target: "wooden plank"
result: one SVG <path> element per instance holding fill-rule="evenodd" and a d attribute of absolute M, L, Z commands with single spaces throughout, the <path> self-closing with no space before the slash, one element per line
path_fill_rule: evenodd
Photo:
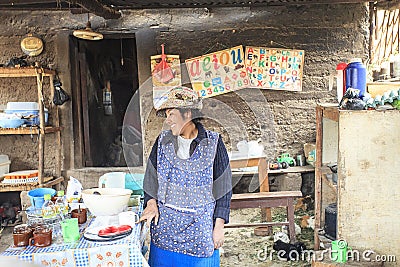
<path fill-rule="evenodd" d="M 338 105 L 335 106 L 337 107 L 328 107 L 324 108 L 322 112 L 323 112 L 323 117 L 326 118 L 330 119 L 337 122 L 338 120 L 339 111 L 338 109 Z"/>
<path fill-rule="evenodd" d="M 0 183 L 0 192 L 19 191 L 28 191 L 39 187 L 50 187 L 54 185 L 58 184 L 64 181 L 64 177 L 59 177 L 55 179 L 53 178 L 55 177 L 45 177 L 44 179 L 44 183 L 40 186 L 38 182 L 34 183 L 18 184 L 6 184 Z"/>
<path fill-rule="evenodd" d="M 38 128 L 36 127 L 21 127 L 19 128 L 0 128 L 0 135 L 27 135 L 34 134 L 34 135 L 38 134 Z M 61 131 L 61 127 L 58 127 L 48 126 L 46 127 L 45 128 L 45 133 L 53 133 Z"/>
<path fill-rule="evenodd" d="M 224 228 L 234 228 L 249 227 L 253 227 L 270 226 L 278 226 L 289 225 L 289 222 L 263 222 L 261 223 L 231 223 L 224 225 Z"/>
<path fill-rule="evenodd" d="M 259 158 L 241 159 L 231 159 L 230 161 L 230 165 L 232 169 L 237 168 L 250 167 L 254 167 L 259 165 L 259 161 L 262 160 L 266 160 L 265 157 L 261 157 Z"/>
<path fill-rule="evenodd" d="M 265 199 L 282 198 L 286 198 L 290 197 L 294 198 L 297 197 L 301 197 L 302 195 L 301 191 L 278 191 L 276 192 L 269 192 L 249 193 L 237 194 L 233 194 L 232 199 L 232 201 L 239 200 Z"/>
<path fill-rule="evenodd" d="M 367 83 L 367 91 L 374 99 L 377 95 L 381 95 L 381 96 L 386 92 L 393 90 L 398 91 L 400 88 L 400 82 L 376 82 L 372 83 Z"/>
<path fill-rule="evenodd" d="M 25 67 L 27 68 L 6 68 L 2 67 L 4 68 L 0 68 L 0 77 L 5 78 L 10 77 L 8 78 L 19 77 L 36 77 L 37 73 L 40 73 L 44 75 L 42 76 L 49 76 L 54 75 L 56 74 L 55 70 L 51 70 L 43 68 Z"/>
<path fill-rule="evenodd" d="M 323 109 L 325 108 L 321 106 L 317 106 L 316 109 L 316 151 L 315 174 L 315 217 L 314 240 L 314 250 L 319 250 L 320 244 L 318 233 L 318 229 L 320 228 L 321 218 L 321 201 L 322 197 L 321 195 L 322 187 L 321 176 L 321 172 L 320 168 L 322 163 L 322 123 Z"/>
<path fill-rule="evenodd" d="M 240 199 L 232 200 L 231 203 L 230 208 L 233 209 L 254 208 L 264 208 L 282 207 L 286 207 L 290 205 L 293 206 L 293 202 L 294 198 L 290 197 L 288 198 L 269 198 L 247 199 Z M 264 217 L 262 220 L 265 221 Z M 268 221 L 272 221 L 272 219 Z"/>
<path fill-rule="evenodd" d="M 305 165 L 307 166 L 300 166 L 290 167 L 286 169 L 270 170 L 268 170 L 268 174 L 279 174 L 296 173 L 303 173 L 314 172 L 315 170 L 314 166 L 310 165 Z"/>
<path fill-rule="evenodd" d="M 39 183 L 41 186 L 44 182 L 44 163 L 45 135 L 45 124 L 44 103 L 43 82 L 44 77 L 41 73 L 37 73 L 36 77 L 37 83 L 38 102 L 39 104 L 39 124 L 40 126 L 38 130 L 39 132 L 38 153 L 38 177 Z"/>

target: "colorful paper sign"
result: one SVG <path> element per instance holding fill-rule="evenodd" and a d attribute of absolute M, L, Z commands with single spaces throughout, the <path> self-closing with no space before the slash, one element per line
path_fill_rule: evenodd
<path fill-rule="evenodd" d="M 185 60 L 187 69 L 193 89 L 197 91 L 201 97 L 206 98 L 226 93 L 247 87 L 249 87 L 250 82 L 246 72 L 244 61 L 244 53 L 243 46 L 239 46 L 220 51 Z"/>
<path fill-rule="evenodd" d="M 298 91 L 302 91 L 302 80 L 304 60 L 304 50 L 296 50 L 273 48 L 246 46 L 245 64 L 248 77 L 250 81 L 250 87 L 254 88 L 267 89 Z"/>
<path fill-rule="evenodd" d="M 178 55 L 165 55 L 165 61 L 163 65 L 163 55 L 156 55 L 151 57 L 151 66 L 153 89 L 153 104 L 156 109 L 165 101 L 166 101 L 168 92 L 173 88 L 177 86 L 181 86 L 181 77 L 180 60 Z"/>

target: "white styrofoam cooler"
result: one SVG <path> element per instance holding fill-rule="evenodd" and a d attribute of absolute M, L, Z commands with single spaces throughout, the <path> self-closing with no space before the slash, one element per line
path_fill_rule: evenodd
<path fill-rule="evenodd" d="M 0 176 L 1 178 L 4 174 L 9 173 L 9 169 L 11 162 L 9 159 L 10 158 L 6 155 L 0 155 Z"/>

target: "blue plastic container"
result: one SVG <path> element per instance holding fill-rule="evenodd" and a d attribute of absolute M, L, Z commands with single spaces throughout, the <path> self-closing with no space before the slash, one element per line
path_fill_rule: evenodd
<path fill-rule="evenodd" d="M 125 187 L 126 189 L 130 189 L 133 191 L 132 194 L 133 195 L 143 195 L 143 186 L 144 174 L 132 173 L 127 173 L 125 176 Z"/>
<path fill-rule="evenodd" d="M 359 93 L 360 98 L 364 96 L 366 91 L 367 75 L 366 67 L 365 66 L 360 58 L 353 58 L 348 65 L 345 70 L 345 75 L 346 75 L 345 79 L 346 83 L 346 90 L 349 88 L 359 89 L 360 91 L 360 95 Z"/>
<path fill-rule="evenodd" d="M 13 110 L 7 109 L 3 111 L 7 114 L 15 114 L 27 117 L 30 116 L 34 116 L 33 118 L 29 119 L 25 119 L 25 124 L 30 126 L 33 125 L 39 125 L 40 123 L 39 114 L 39 110 Z M 45 123 L 47 126 L 48 122 L 48 111 L 49 110 L 45 109 Z"/>
<path fill-rule="evenodd" d="M 44 195 L 46 194 L 50 194 L 52 197 L 56 195 L 56 190 L 51 188 L 35 188 L 37 189 L 30 190 L 27 195 L 31 198 L 30 199 L 32 206 L 36 209 L 41 209 L 43 205 L 44 201 Z"/>

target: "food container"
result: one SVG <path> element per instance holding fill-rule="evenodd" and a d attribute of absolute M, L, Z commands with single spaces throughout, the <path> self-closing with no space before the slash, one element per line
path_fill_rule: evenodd
<path fill-rule="evenodd" d="M 0 121 L 0 127 L 3 128 L 17 128 L 24 124 L 25 122 L 25 120 L 24 119 L 12 118 L 1 118 Z"/>
<path fill-rule="evenodd" d="M 133 191 L 129 189 L 119 188 L 94 188 L 90 189 L 86 189 L 82 191 L 82 198 L 85 205 L 93 215 L 98 216 L 109 216 L 116 215 L 126 209 L 132 192 Z"/>
<path fill-rule="evenodd" d="M 34 208 L 37 209 L 41 209 L 43 205 L 44 201 L 44 195 L 46 194 L 50 194 L 52 197 L 56 195 L 56 190 L 51 188 L 38 188 L 28 191 L 28 195 L 30 198 L 31 203 Z"/>
<path fill-rule="evenodd" d="M 32 117 L 28 119 L 24 119 L 25 124 L 28 125 L 39 125 L 40 122 L 39 117 L 39 106 L 37 102 L 7 102 L 7 108 L 3 111 L 7 114 L 15 114 L 21 117 Z M 47 126 L 48 120 L 48 111 L 45 107 L 44 111 L 45 113 L 45 123 Z"/>

